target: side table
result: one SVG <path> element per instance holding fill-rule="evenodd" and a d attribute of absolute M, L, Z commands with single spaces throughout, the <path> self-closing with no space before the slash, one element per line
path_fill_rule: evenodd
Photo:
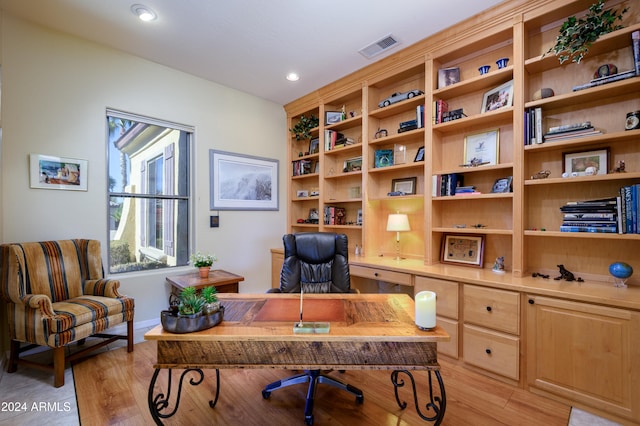
<path fill-rule="evenodd" d="M 224 270 L 211 270 L 207 278 L 201 278 L 197 269 L 191 273 L 169 276 L 166 277 L 166 281 L 171 285 L 170 305 L 173 298 L 179 296 L 181 291 L 187 287 L 194 287 L 199 292 L 202 288 L 214 285 L 218 293 L 238 293 L 238 282 L 244 281 L 244 277 Z"/>

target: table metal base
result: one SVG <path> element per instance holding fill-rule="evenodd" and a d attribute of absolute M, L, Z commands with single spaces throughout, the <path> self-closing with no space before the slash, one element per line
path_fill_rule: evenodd
<path fill-rule="evenodd" d="M 406 374 L 410 379 L 413 391 L 414 401 L 418 415 L 424 420 L 429 422 L 433 421 L 436 426 L 441 424 L 446 410 L 446 395 L 443 381 L 439 370 L 428 370 L 429 396 L 429 401 L 426 405 L 427 414 L 423 414 L 418 401 L 416 385 L 413 375 L 407 370 L 394 370 L 391 374 L 391 381 L 394 386 L 395 397 L 398 404 L 401 409 L 405 409 L 407 406 L 406 400 L 401 402 L 398 393 L 398 389 L 406 384 L 403 379 L 399 379 L 398 375 L 402 373 Z M 437 379 L 440 395 L 434 395 L 432 379 L 432 372 Z M 434 416 L 428 415 L 433 410 Z"/>

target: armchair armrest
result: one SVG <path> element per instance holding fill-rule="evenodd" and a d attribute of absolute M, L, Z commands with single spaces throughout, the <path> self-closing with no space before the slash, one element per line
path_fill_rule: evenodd
<path fill-rule="evenodd" d="M 32 309 L 38 309 L 44 317 L 50 317 L 55 316 L 51 300 L 48 296 L 44 295 L 36 294 L 26 294 L 21 300 L 24 305 Z"/>
<path fill-rule="evenodd" d="M 113 298 L 119 298 L 123 296 L 117 291 L 120 285 L 120 280 L 110 279 L 98 279 L 96 280 L 86 280 L 83 285 L 83 294 L 88 295 L 101 296 Z"/>

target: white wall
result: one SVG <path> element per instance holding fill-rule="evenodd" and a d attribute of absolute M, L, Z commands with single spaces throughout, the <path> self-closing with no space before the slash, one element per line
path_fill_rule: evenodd
<path fill-rule="evenodd" d="M 284 142 L 286 135 L 286 116 L 282 106 L 100 45 L 30 24 L 5 13 L 2 19 L 2 127 L 0 236 L 2 242 L 32 241 L 81 237 L 101 240 L 106 263 L 107 229 L 105 111 L 107 107 L 195 126 L 195 234 L 197 250 L 215 253 L 219 260 L 215 266 L 245 276 L 239 291 L 261 293 L 270 287 L 270 248 L 282 246 L 282 236 L 286 229 L 286 153 Z M 209 182 L 208 149 L 218 149 L 280 160 L 280 211 L 220 211 L 220 228 L 209 228 Z M 29 153 L 88 159 L 88 192 L 35 189 L 29 187 Z M 136 298 L 136 323 L 159 318 L 159 310 L 166 308 L 169 292 L 164 279 L 166 271 L 121 276 L 121 291 Z"/>

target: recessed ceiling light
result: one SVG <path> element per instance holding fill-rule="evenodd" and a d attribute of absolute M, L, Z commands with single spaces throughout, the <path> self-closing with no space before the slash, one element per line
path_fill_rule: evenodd
<path fill-rule="evenodd" d="M 290 81 L 297 81 L 299 80 L 299 76 L 297 73 L 293 72 L 292 72 L 288 74 L 287 73 L 286 79 Z"/>
<path fill-rule="evenodd" d="M 156 20 L 157 16 L 155 12 L 149 8 L 143 5 L 139 4 L 134 4 L 131 8 L 132 12 L 141 20 L 146 22 Z"/>

